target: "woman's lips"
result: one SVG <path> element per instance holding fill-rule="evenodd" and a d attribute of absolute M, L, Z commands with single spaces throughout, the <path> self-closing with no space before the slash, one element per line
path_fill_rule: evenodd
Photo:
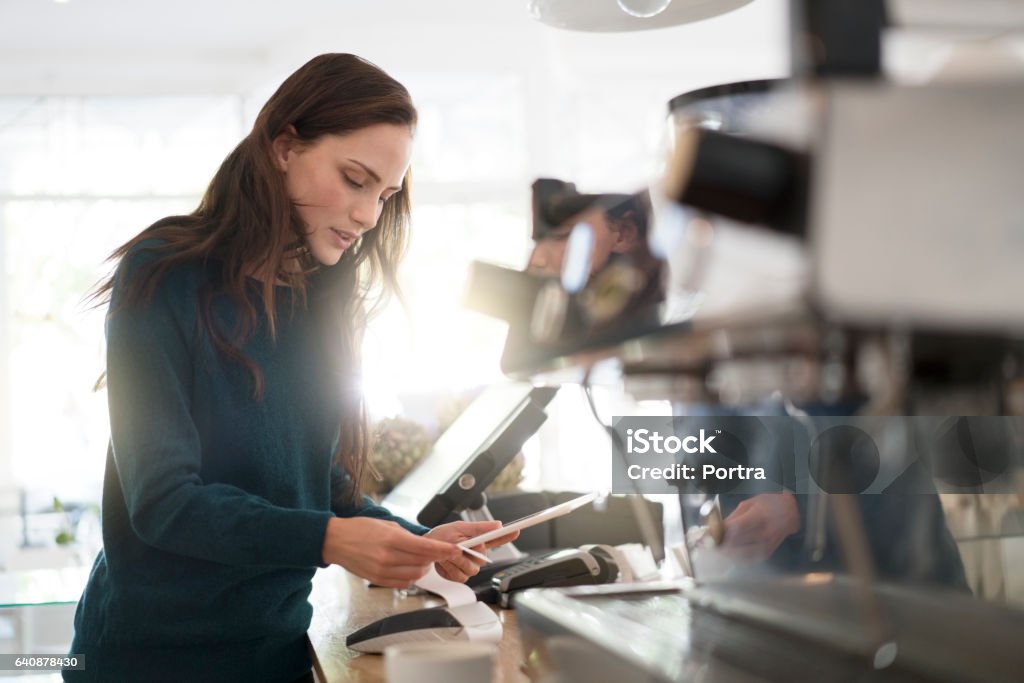
<path fill-rule="evenodd" d="M 331 228 L 330 231 L 334 234 L 336 242 L 341 249 L 348 249 L 357 238 L 355 234 Z"/>

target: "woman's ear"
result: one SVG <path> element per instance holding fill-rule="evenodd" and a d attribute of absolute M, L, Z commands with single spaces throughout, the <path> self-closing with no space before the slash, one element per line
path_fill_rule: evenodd
<path fill-rule="evenodd" d="M 271 150 L 273 163 L 282 173 L 286 173 L 289 162 L 295 150 L 298 140 L 297 132 L 294 126 L 289 124 L 286 129 L 282 132 L 272 141 Z"/>
<path fill-rule="evenodd" d="M 639 231 L 632 212 L 629 212 L 612 222 L 611 228 L 614 235 L 614 241 L 612 245 L 612 253 L 628 253 L 634 250 L 637 246 L 639 242 Z"/>

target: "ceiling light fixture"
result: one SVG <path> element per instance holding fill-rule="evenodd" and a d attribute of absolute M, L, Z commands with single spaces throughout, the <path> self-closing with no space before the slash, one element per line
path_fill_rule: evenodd
<path fill-rule="evenodd" d="M 640 18 L 649 18 L 657 15 L 662 12 L 671 4 L 672 0 L 617 0 L 619 6 L 623 11 L 632 16 Z"/>
<path fill-rule="evenodd" d="M 550 26 L 572 30 L 592 32 L 615 32 L 654 29 L 690 23 L 721 15 L 751 3 L 752 0 L 587 0 L 527 0 L 527 9 L 532 17 Z"/>

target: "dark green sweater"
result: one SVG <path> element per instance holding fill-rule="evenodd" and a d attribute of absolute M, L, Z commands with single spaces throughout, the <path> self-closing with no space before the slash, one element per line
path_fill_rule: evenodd
<path fill-rule="evenodd" d="M 342 388 L 329 364 L 323 325 L 316 324 L 318 305 L 293 306 L 290 289 L 277 288 L 277 343 L 271 342 L 256 287 L 251 296 L 260 325 L 242 350 L 263 370 L 265 393 L 262 402 L 253 398 L 251 377 L 243 365 L 222 356 L 200 324 L 196 305 L 203 274 L 198 265 L 173 270 L 160 284 L 151 303 L 107 316 L 107 366 L 111 438 L 105 473 L 102 511 L 104 548 L 97 559 L 76 613 L 73 652 L 85 655 L 86 672 L 65 672 L 67 680 L 124 681 L 292 681 L 310 668 L 305 638 L 312 612 L 308 599 L 315 567 L 323 566 L 321 552 L 327 521 L 333 516 L 362 515 L 394 520 L 417 534 L 427 529 L 398 519 L 365 498 L 360 506 L 335 502 L 350 482 L 331 461 L 339 430 L 338 397 Z M 237 308 L 225 297 L 215 302 L 214 315 L 230 331 Z M 120 268 L 132 270 L 153 254 L 136 250 Z M 114 288 L 112 310 L 119 302 L 119 290 Z"/>

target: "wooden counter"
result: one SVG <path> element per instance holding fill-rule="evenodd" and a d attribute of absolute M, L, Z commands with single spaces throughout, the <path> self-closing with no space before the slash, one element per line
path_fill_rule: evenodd
<path fill-rule="evenodd" d="M 335 565 L 316 572 L 310 601 L 314 609 L 312 621 L 308 634 L 312 644 L 318 672 L 326 683 L 379 683 L 385 680 L 383 656 L 379 655 L 365 655 L 349 650 L 344 643 L 347 634 L 386 615 L 442 604 L 438 598 L 420 596 L 410 597 L 399 591 L 383 588 L 368 588 L 363 580 Z M 494 681 L 501 683 L 525 683 L 529 680 L 520 670 L 522 654 L 515 612 L 511 610 L 496 610 L 503 625 L 503 638 L 499 646 L 498 668 Z"/>

